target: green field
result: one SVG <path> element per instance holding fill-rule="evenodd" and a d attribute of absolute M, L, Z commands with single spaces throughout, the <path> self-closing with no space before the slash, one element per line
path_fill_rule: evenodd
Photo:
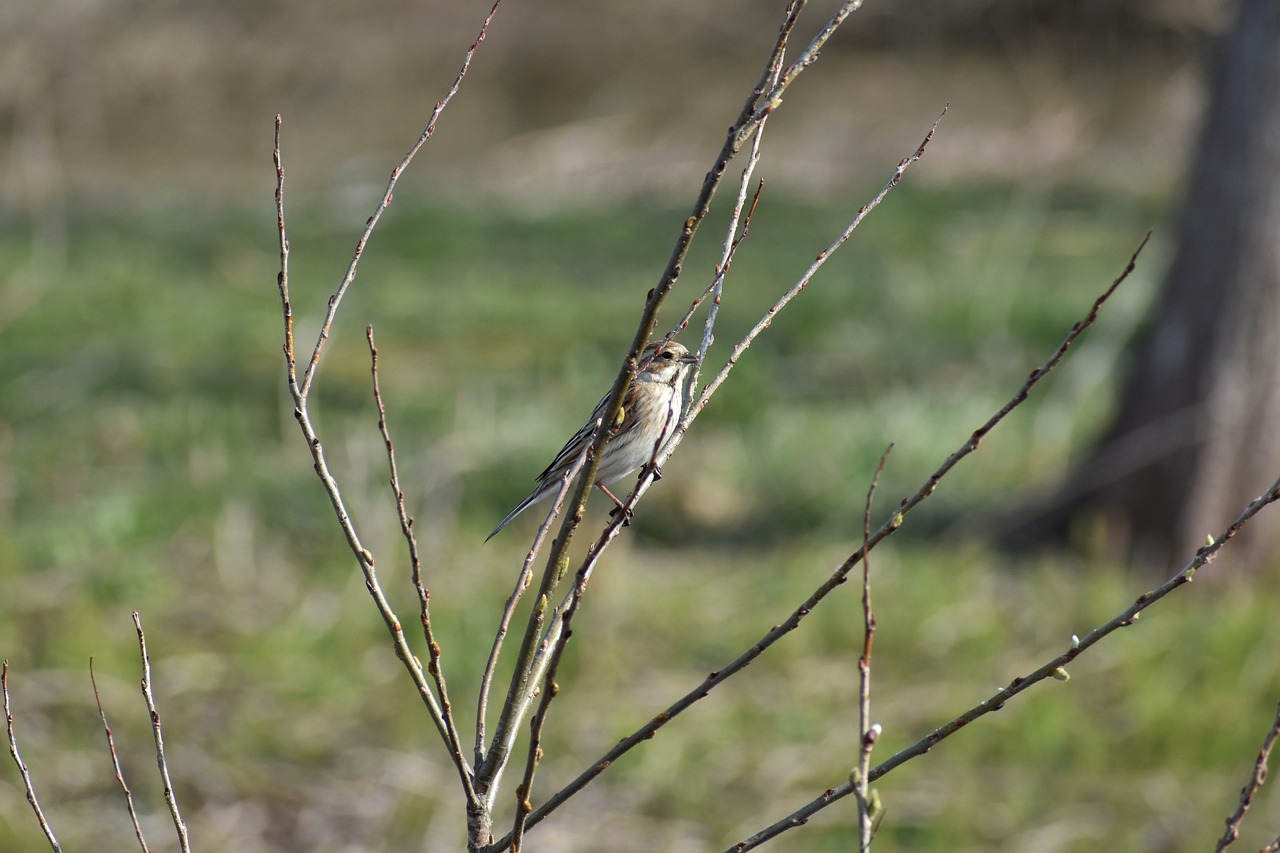
<path fill-rule="evenodd" d="M 284 390 L 273 209 L 265 193 L 260 209 L 77 213 L 57 240 L 14 218 L 0 234 L 0 627 L 19 739 L 47 815 L 68 850 L 129 849 L 133 832 L 109 763 L 88 680 L 90 656 L 152 846 L 168 841 L 129 612 L 143 613 L 177 791 L 198 850 L 459 850 L 465 828 L 455 774 L 396 659 L 314 474 Z M 1016 390 L 1125 264 L 1149 226 L 1158 230 L 1137 272 L 1064 364 L 873 557 L 877 617 L 873 715 L 885 728 L 875 756 L 881 760 L 1044 662 L 1163 578 L 1092 551 L 1084 530 L 1077 551 L 1011 558 L 984 543 L 992 518 L 1049 485 L 1105 421 L 1126 343 L 1150 299 L 1168 255 L 1167 200 L 1047 187 L 914 188 L 908 179 L 748 354 L 681 447 L 592 582 L 560 678 L 535 803 L 778 623 L 860 542 L 866 485 L 886 444 L 895 443 L 877 495 L 880 520 Z M 333 467 L 402 619 L 415 612 L 373 409 L 364 325 L 377 329 L 385 401 L 433 595 L 433 611 L 464 732 L 473 725 L 475 684 L 536 513 L 480 544 L 608 386 L 686 211 L 637 207 L 528 217 L 417 207 L 406 195 L 375 236 L 335 327 L 312 406 Z M 880 850 L 985 851 L 1209 850 L 1236 802 L 1280 695 L 1280 581 L 1274 572 L 1231 572 L 1229 556 L 1072 666 L 1070 683 L 1046 683 L 881 781 Z M 854 762 L 860 610 L 851 584 L 754 665 L 623 760 L 528 839 L 537 850 L 721 850 L 845 779 Z M 711 368 L 876 188 L 838 208 L 805 206 L 765 196 L 728 280 Z M 368 210 L 299 209 L 291 215 L 293 293 L 301 348 L 307 351 Z M 856 847 L 856 806 L 849 798 L 765 849 L 832 852 Z M 0 850 L 38 850 L 44 845 L 11 762 L 0 776 Z M 718 208 L 659 324 L 668 326 L 710 278 L 723 211 Z M 1280 797 L 1271 786 L 1259 796 L 1239 848 L 1254 851 L 1280 831 Z"/>

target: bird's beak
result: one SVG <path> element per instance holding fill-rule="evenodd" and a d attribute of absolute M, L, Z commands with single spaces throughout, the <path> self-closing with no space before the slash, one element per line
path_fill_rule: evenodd
<path fill-rule="evenodd" d="M 679 359 L 680 362 L 688 364 L 693 364 L 697 363 L 698 359 L 696 354 L 692 353 L 687 353 Z"/>

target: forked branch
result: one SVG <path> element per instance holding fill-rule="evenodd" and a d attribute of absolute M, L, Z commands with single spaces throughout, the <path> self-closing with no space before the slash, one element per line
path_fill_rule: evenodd
<path fill-rule="evenodd" d="M 1191 582 L 1197 570 L 1213 560 L 1221 548 L 1264 508 L 1280 499 L 1280 478 L 1265 493 L 1248 505 L 1218 539 L 1200 549 L 1186 566 L 1162 585 L 1138 597 L 1135 602 L 1111 620 L 1095 629 L 1082 638 L 1073 637 L 1068 649 L 1025 676 L 1017 677 L 995 694 L 872 769 L 868 777 L 869 781 L 875 781 L 908 761 L 927 753 L 943 740 L 985 715 L 1003 708 L 1009 700 L 1047 679 L 1064 677 L 1065 666 L 1112 633 L 1135 623 L 1143 611 L 1175 590 Z M 752 849 L 787 830 L 805 824 L 811 816 L 853 792 L 852 782 L 845 781 L 753 836 L 728 849 L 725 853 L 739 853 Z"/>

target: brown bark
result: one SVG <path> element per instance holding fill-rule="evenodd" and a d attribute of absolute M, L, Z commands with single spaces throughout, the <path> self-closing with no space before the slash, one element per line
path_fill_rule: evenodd
<path fill-rule="evenodd" d="M 1216 536 L 1247 503 L 1267 488 L 1280 473 L 1280 4 L 1273 0 L 1242 0 L 1236 24 L 1219 42 L 1212 73 L 1210 98 L 1198 143 L 1178 232 L 1176 254 L 1146 328 L 1139 336 L 1113 424 L 1079 466 L 1047 510 L 1017 524 L 1017 539 L 1059 537 L 1100 520 L 1109 546 L 1161 571 L 1186 561 L 1209 533 Z M 1280 519 L 1266 514 L 1245 532 L 1230 558 L 1233 563 L 1258 566 L 1275 561 Z"/>

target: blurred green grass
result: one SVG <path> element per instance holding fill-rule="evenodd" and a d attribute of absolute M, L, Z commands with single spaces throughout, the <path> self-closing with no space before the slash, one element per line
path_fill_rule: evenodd
<path fill-rule="evenodd" d="M 22 222 L 8 221 L 0 246 L 11 312 L 0 327 L 0 648 L 10 661 L 17 732 L 48 814 L 70 849 L 125 845 L 131 834 L 102 746 L 85 667 L 92 654 L 131 784 L 144 804 L 153 840 L 164 834 L 128 612 L 143 612 L 179 795 L 201 847 L 244 850 L 456 849 L 462 828 L 455 778 L 393 655 L 312 472 L 283 391 L 273 220 L 268 204 L 258 211 L 182 210 L 116 215 L 85 211 L 67 223 L 65 250 L 46 250 Z M 913 188 L 901 187 L 748 354 L 670 464 L 593 584 L 565 665 L 538 786 L 544 796 L 783 618 L 859 541 L 866 484 L 886 443 L 896 443 L 876 501 L 881 518 L 1017 388 L 1121 269 L 1146 229 L 1164 219 L 1162 200 L 1051 187 Z M 374 324 L 393 436 L 432 586 L 434 612 L 464 732 L 497 614 L 534 521 L 523 518 L 486 547 L 479 543 L 608 386 L 684 212 L 646 207 L 533 216 L 434 209 L 401 199 L 372 241 L 325 358 L 313 405 L 335 471 L 405 623 L 414 611 L 376 429 L 362 327 Z M 1071 683 L 1045 685 L 879 783 L 888 810 L 879 845 L 902 850 L 1203 850 L 1233 806 L 1280 691 L 1274 572 L 1189 587 L 1072 668 Z M 1122 609 L 1150 580 L 1096 556 L 1043 555 L 1014 562 L 981 544 L 983 518 L 1051 481 L 1107 416 L 1114 372 L 1159 275 L 1166 246 L 1159 235 L 1138 271 L 1064 365 L 875 557 L 877 613 L 875 716 L 886 728 L 876 756 L 886 758 Z M 549 850 L 720 849 L 844 779 L 853 763 L 859 610 L 853 588 L 840 590 L 763 659 L 626 759 L 531 838 Z M 795 205 L 766 195 L 730 277 L 709 370 L 857 209 Z M 307 208 L 290 214 L 299 345 L 308 352 L 326 298 L 345 266 L 363 213 Z M 857 825 L 853 803 L 832 808 L 770 849 L 849 850 Z M 41 846 L 13 770 L 0 777 L 0 850 Z M 664 319 L 668 324 L 712 274 L 714 227 L 690 260 Z M 1280 820 L 1280 801 L 1268 790 L 1245 826 L 1248 844 Z"/>

